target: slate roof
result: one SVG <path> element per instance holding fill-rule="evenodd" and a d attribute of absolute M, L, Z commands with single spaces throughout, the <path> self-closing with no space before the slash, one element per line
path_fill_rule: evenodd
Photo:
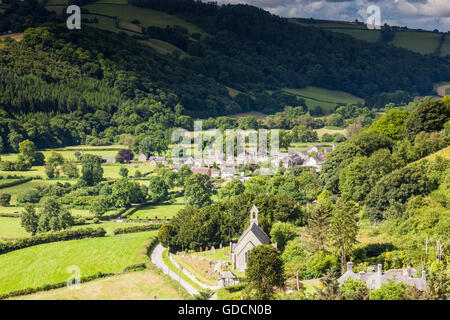
<path fill-rule="evenodd" d="M 270 240 L 271 241 L 267 234 L 255 223 L 252 223 L 243 233 L 238 240 L 236 244 L 236 245 L 240 243 L 243 238 L 250 232 L 252 232 L 257 238 L 261 243 L 266 244 L 270 244 Z"/>

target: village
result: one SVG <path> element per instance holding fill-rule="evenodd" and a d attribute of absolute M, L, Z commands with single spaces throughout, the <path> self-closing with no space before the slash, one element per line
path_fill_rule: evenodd
<path fill-rule="evenodd" d="M 138 155 L 134 161 L 125 166 L 143 166 L 148 165 L 161 167 L 168 166 L 176 173 L 184 165 L 188 166 L 194 174 L 207 174 L 211 179 L 218 178 L 225 180 L 224 185 L 233 179 L 238 179 L 243 183 L 251 177 L 245 175 L 244 166 L 246 166 L 248 174 L 270 175 L 274 174 L 279 167 L 287 169 L 297 166 L 313 168 L 316 172 L 320 171 L 325 160 L 326 155 L 331 152 L 336 148 L 336 143 L 329 147 L 318 145 L 311 145 L 305 150 L 290 150 L 287 152 L 268 152 L 264 155 L 258 154 L 254 151 L 246 149 L 241 153 L 236 156 L 226 156 L 222 153 L 211 150 L 206 151 L 202 158 L 189 156 L 189 157 L 173 159 L 163 156 L 156 156 L 142 153 Z M 111 164 L 116 162 L 116 157 L 102 157 L 103 164 Z"/>

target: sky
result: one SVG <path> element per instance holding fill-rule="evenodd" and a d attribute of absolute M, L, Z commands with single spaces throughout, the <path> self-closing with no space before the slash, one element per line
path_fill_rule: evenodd
<path fill-rule="evenodd" d="M 260 7 L 274 14 L 284 17 L 294 17 L 352 21 L 356 19 L 360 21 L 366 22 L 368 17 L 367 10 L 371 5 L 379 6 L 381 26 L 385 23 L 394 26 L 408 26 L 409 28 L 429 30 L 437 29 L 444 32 L 450 31 L 450 0 L 215 0 L 219 3 L 245 3 Z M 373 15 L 373 10 L 369 15 Z"/>

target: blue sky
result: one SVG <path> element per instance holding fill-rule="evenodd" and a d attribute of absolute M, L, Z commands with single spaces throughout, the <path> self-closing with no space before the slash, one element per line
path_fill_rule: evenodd
<path fill-rule="evenodd" d="M 296 17 L 353 21 L 357 19 L 361 21 L 366 21 L 367 13 L 367 8 L 371 5 L 376 5 L 380 8 L 381 14 L 381 24 L 387 23 L 390 25 L 407 26 L 411 28 L 419 28 L 427 30 L 437 29 L 445 32 L 450 30 L 450 0 L 217 0 L 218 3 L 246 3 L 260 7 L 275 14 L 285 17 Z"/>

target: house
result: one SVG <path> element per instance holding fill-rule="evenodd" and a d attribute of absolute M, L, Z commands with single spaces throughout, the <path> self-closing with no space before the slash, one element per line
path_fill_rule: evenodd
<path fill-rule="evenodd" d="M 222 179 L 231 178 L 237 175 L 239 175 L 238 174 L 237 170 L 233 167 L 223 167 L 221 171 L 221 177 Z"/>
<path fill-rule="evenodd" d="M 116 158 L 114 157 L 102 157 L 102 162 L 105 163 L 114 163 L 116 162 Z"/>
<path fill-rule="evenodd" d="M 148 158 L 147 154 L 142 153 L 138 155 L 137 160 L 137 161 L 141 162 L 145 162 L 149 159 Z"/>
<path fill-rule="evenodd" d="M 148 160 L 150 161 L 150 165 L 155 165 L 159 164 L 166 165 L 167 163 L 167 159 L 165 157 L 151 156 Z"/>
<path fill-rule="evenodd" d="M 325 160 L 323 155 L 318 155 L 311 157 L 305 162 L 301 165 L 307 167 L 308 166 L 317 168 L 316 169 L 316 171 L 320 171 Z"/>
<path fill-rule="evenodd" d="M 211 177 L 212 175 L 211 169 L 206 167 L 193 167 L 191 169 L 194 174 L 205 174 Z"/>
<path fill-rule="evenodd" d="M 389 281 L 400 282 L 413 286 L 417 289 L 421 291 L 425 290 L 426 284 L 426 272 L 422 271 L 422 278 L 413 278 L 412 275 L 415 270 L 410 268 L 402 269 L 392 269 L 382 273 L 382 265 L 378 263 L 377 272 L 365 272 L 353 273 L 353 263 L 348 261 L 347 266 L 347 270 L 338 280 L 339 284 L 343 284 L 347 279 L 358 280 L 364 281 L 371 290 L 378 289 L 384 284 L 389 283 Z"/>
<path fill-rule="evenodd" d="M 170 165 L 170 167 L 173 171 L 178 172 L 178 171 L 182 166 L 184 164 L 180 163 L 174 163 Z"/>
<path fill-rule="evenodd" d="M 308 155 L 312 155 L 310 154 L 314 153 L 316 154 L 319 153 L 319 151 L 318 146 L 309 146 L 306 151 Z"/>
<path fill-rule="evenodd" d="M 250 250 L 259 245 L 266 245 L 271 243 L 270 239 L 266 233 L 259 227 L 258 220 L 258 210 L 254 204 L 250 212 L 250 225 L 243 233 L 240 237 L 237 243 L 230 243 L 230 255 L 233 267 L 233 269 L 243 272 L 247 268 L 248 253 Z M 276 247 L 276 243 L 272 245 Z"/>
<path fill-rule="evenodd" d="M 212 169 L 211 172 L 211 178 L 219 178 L 221 175 L 221 171 L 216 169 Z"/>

